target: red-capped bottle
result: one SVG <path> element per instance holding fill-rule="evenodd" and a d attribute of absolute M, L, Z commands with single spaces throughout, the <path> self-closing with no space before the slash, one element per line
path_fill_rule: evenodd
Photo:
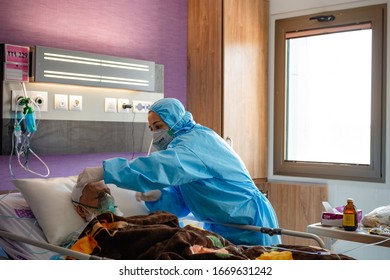
<path fill-rule="evenodd" d="M 357 211 L 352 198 L 348 198 L 347 200 L 347 204 L 344 208 L 343 213 L 343 226 L 344 230 L 349 231 L 354 231 L 356 230 L 358 226 L 358 222 Z"/>

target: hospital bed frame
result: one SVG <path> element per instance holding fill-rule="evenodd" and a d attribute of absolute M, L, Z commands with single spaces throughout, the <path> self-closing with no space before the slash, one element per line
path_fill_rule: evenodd
<path fill-rule="evenodd" d="M 6 231 L 0 230 L 0 237 L 1 237 L 21 242 L 45 249 L 54 252 L 72 257 L 76 259 L 83 260 L 107 260 L 110 258 L 98 257 L 100 256 L 90 255 L 86 254 L 69 249 L 43 242 L 35 240 Z M 326 249 L 324 241 L 317 235 L 310 233 L 296 231 L 283 229 L 279 228 L 270 228 L 247 225 L 227 224 L 219 224 L 222 225 L 237 228 L 259 232 L 270 235 L 286 235 L 303 238 L 311 239 L 315 240 L 322 249 Z M 218 224 L 217 223 L 206 221 L 205 222 L 209 223 Z"/>
<path fill-rule="evenodd" d="M 128 157 L 128 153 L 102 153 L 100 154 L 90 154 L 86 159 L 84 154 L 76 155 L 47 156 L 46 159 L 57 173 L 50 176 L 53 177 L 65 177 L 78 173 L 77 170 L 83 170 L 80 168 L 87 166 L 99 166 L 103 159 L 115 157 Z M 8 231 L 0 230 L 0 238 L 5 238 L 27 244 L 42 248 L 78 259 L 102 259 L 101 257 L 93 256 L 81 253 L 45 242 L 32 239 Z M 225 225 L 238 228 L 255 231 L 270 235 L 287 235 L 297 237 L 312 239 L 316 241 L 322 249 L 326 247 L 323 240 L 315 234 L 277 228 L 269 228 L 246 225 L 226 224 Z M 9 188 L 13 187 L 9 173 L 6 168 L 0 169 L 0 175 L 10 180 L 4 180 L 4 182 L 9 183 Z M 9 161 L 9 156 L 0 156 L 0 165 L 8 166 Z M 10 191 L 0 191 L 0 195 L 11 192 L 19 192 L 18 190 Z M 137 153 L 131 157 L 136 157 L 140 155 L 145 155 L 142 153 Z M 19 174 L 14 173 L 16 177 L 22 177 L 23 173 Z M 209 221 L 203 221 L 209 223 L 214 223 Z M 80 165 L 74 164 L 80 162 Z M 200 222 L 194 219 L 195 222 Z M 56 165 L 58 163 L 61 165 Z"/>

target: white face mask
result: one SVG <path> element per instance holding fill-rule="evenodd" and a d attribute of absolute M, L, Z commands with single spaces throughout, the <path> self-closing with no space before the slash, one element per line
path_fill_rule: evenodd
<path fill-rule="evenodd" d="M 152 144 L 155 149 L 160 151 L 161 150 L 165 150 L 170 142 L 174 139 L 174 132 L 171 130 L 183 119 L 184 115 L 169 129 L 161 129 L 154 131 L 153 130 Z"/>
<path fill-rule="evenodd" d="M 169 129 L 160 129 L 153 132 L 153 140 L 152 144 L 154 148 L 155 147 L 156 150 L 165 150 L 170 142 L 173 140 L 174 136 L 173 137 L 173 132 Z"/>

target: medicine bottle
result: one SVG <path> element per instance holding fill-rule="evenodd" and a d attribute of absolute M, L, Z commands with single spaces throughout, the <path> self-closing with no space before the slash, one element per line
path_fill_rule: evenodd
<path fill-rule="evenodd" d="M 357 229 L 358 225 L 357 211 L 352 198 L 348 198 L 347 200 L 347 204 L 344 208 L 343 213 L 343 228 L 347 231 L 354 231 Z"/>

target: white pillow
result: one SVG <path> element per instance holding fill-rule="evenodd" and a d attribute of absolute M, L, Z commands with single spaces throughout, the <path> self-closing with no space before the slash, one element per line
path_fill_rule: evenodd
<path fill-rule="evenodd" d="M 77 214 L 71 201 L 71 196 L 72 190 L 75 185 L 77 180 L 77 176 L 70 176 L 68 177 L 62 177 L 42 179 L 41 178 L 25 179 L 16 179 L 12 181 L 16 188 L 20 190 L 34 214 L 46 237 L 49 243 L 56 245 L 60 245 L 71 233 L 80 229 L 86 222 Z M 124 216 L 147 214 L 148 211 L 144 204 L 136 201 L 134 191 L 119 188 L 114 185 L 108 185 L 114 198 L 116 203 L 119 207 L 120 211 L 124 213 Z"/>
<path fill-rule="evenodd" d="M 43 231 L 49 243 L 56 245 L 60 245 L 65 238 L 71 233 L 81 228 L 85 223 L 83 219 L 76 212 L 71 201 L 71 195 L 73 187 L 76 184 L 77 176 L 72 176 L 70 177 L 62 177 L 43 179 L 39 178 L 27 179 L 16 179 L 12 181 L 16 188 L 20 190 L 32 211 Z"/>

